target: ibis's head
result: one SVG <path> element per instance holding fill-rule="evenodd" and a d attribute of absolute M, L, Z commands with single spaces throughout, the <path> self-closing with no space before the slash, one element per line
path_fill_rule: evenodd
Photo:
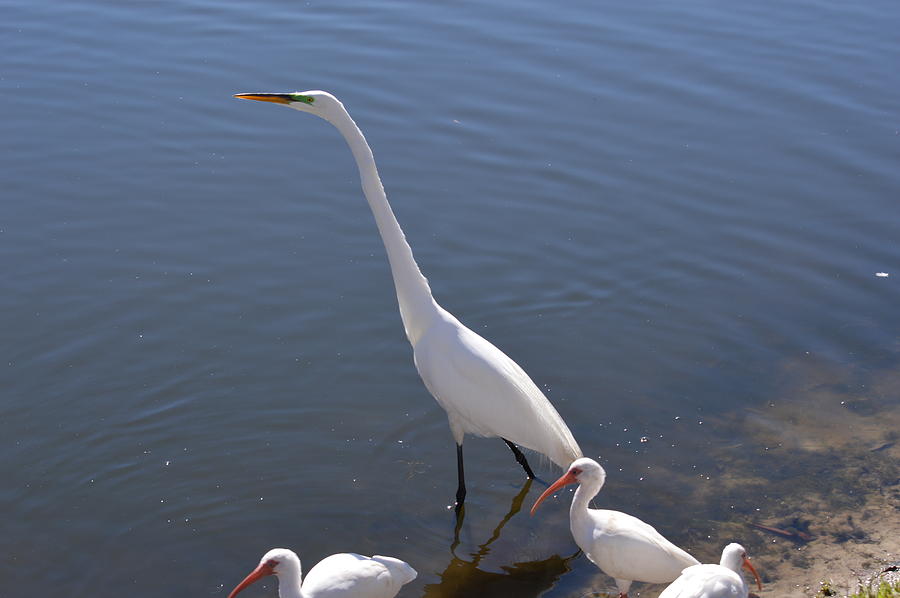
<path fill-rule="evenodd" d="M 278 576 L 288 574 L 294 574 L 299 575 L 301 565 L 298 557 L 292 550 L 281 548 L 276 548 L 267 552 L 261 559 L 258 566 L 249 574 L 233 589 L 227 598 L 232 598 L 244 589 L 253 583 L 264 577 L 272 575 Z"/>
<path fill-rule="evenodd" d="M 235 94 L 236 98 L 269 102 L 285 105 L 291 108 L 316 115 L 327 120 L 331 118 L 335 109 L 340 107 L 340 102 L 328 92 L 317 90 L 286 93 L 247 93 Z"/>
<path fill-rule="evenodd" d="M 589 458 L 579 458 L 572 462 L 566 473 L 550 486 L 536 501 L 531 509 L 532 516 L 540 504 L 557 490 L 569 484 L 585 484 L 593 487 L 595 493 L 602 487 L 605 481 L 606 473 L 602 466 L 595 461 Z"/>
<path fill-rule="evenodd" d="M 746 551 L 744 547 L 737 543 L 731 543 L 724 548 L 721 560 L 719 564 L 739 574 L 742 567 L 751 572 L 755 579 L 759 590 L 762 590 L 761 580 L 759 575 L 751 563 Z"/>

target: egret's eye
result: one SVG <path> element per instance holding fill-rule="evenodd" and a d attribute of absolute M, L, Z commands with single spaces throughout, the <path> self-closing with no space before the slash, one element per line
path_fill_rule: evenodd
<path fill-rule="evenodd" d="M 291 94 L 292 99 L 296 101 L 300 101 L 309 104 L 313 104 L 316 98 L 300 94 Z"/>

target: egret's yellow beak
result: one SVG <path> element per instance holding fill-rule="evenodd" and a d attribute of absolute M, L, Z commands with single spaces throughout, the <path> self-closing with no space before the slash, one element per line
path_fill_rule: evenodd
<path fill-rule="evenodd" d="M 235 94 L 234 97 L 242 99 L 253 100 L 283 104 L 290 104 L 293 99 L 290 94 L 278 93 L 243 93 L 239 94 Z"/>

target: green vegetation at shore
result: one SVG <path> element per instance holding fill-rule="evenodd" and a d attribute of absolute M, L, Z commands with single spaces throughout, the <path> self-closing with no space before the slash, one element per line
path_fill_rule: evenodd
<path fill-rule="evenodd" d="M 865 587 L 861 587 L 854 593 L 846 598 L 900 598 L 900 581 L 891 583 L 883 581 L 877 585 L 872 585 Z M 831 586 L 828 582 L 823 582 L 820 590 L 816 593 L 815 598 L 821 598 L 838 597 L 839 595 Z"/>

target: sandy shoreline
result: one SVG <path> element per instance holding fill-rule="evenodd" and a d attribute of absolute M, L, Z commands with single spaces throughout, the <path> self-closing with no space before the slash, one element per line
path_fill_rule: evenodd
<path fill-rule="evenodd" d="M 718 561 L 710 550 L 736 540 L 746 546 L 763 578 L 764 586 L 759 598 L 807 598 L 815 595 L 824 579 L 842 596 L 857 589 L 860 580 L 874 569 L 900 560 L 900 372 L 893 368 L 874 372 L 849 366 L 840 367 L 807 356 L 785 365 L 778 391 L 766 408 L 725 415 L 710 422 L 721 436 L 748 439 L 738 447 L 726 446 L 710 457 L 718 469 L 714 484 L 700 485 L 675 478 L 681 490 L 693 488 L 690 500 L 700 512 L 721 513 L 725 502 L 736 504 L 735 516 L 697 523 L 697 529 L 716 528 L 710 535 L 697 536 L 695 543 L 711 554 L 694 554 L 704 562 Z M 650 587 L 637 583 L 630 596 L 655 598 L 665 586 Z M 612 586 L 610 578 L 595 577 L 595 590 Z M 796 535 L 792 538 L 752 526 L 756 523 Z M 605 595 L 587 588 L 578 597 Z"/>
<path fill-rule="evenodd" d="M 833 589 L 840 592 L 854 592 L 861 580 L 870 570 L 900 559 L 900 443 L 897 436 L 900 431 L 900 373 L 892 369 L 879 372 L 860 372 L 850 368 L 841 369 L 811 360 L 803 360 L 788 366 L 791 383 L 783 389 L 792 400 L 770 409 L 767 420 L 781 425 L 767 427 L 760 418 L 748 417 L 753 436 L 768 444 L 779 443 L 775 458 L 796 459 L 800 465 L 798 491 L 782 499 L 783 504 L 801 506 L 768 523 L 776 527 L 788 527 L 796 520 L 806 523 L 814 537 L 810 542 L 800 542 L 768 533 L 766 549 L 756 559 L 770 581 L 760 595 L 793 598 L 814 596 L 822 580 L 830 581 Z"/>

